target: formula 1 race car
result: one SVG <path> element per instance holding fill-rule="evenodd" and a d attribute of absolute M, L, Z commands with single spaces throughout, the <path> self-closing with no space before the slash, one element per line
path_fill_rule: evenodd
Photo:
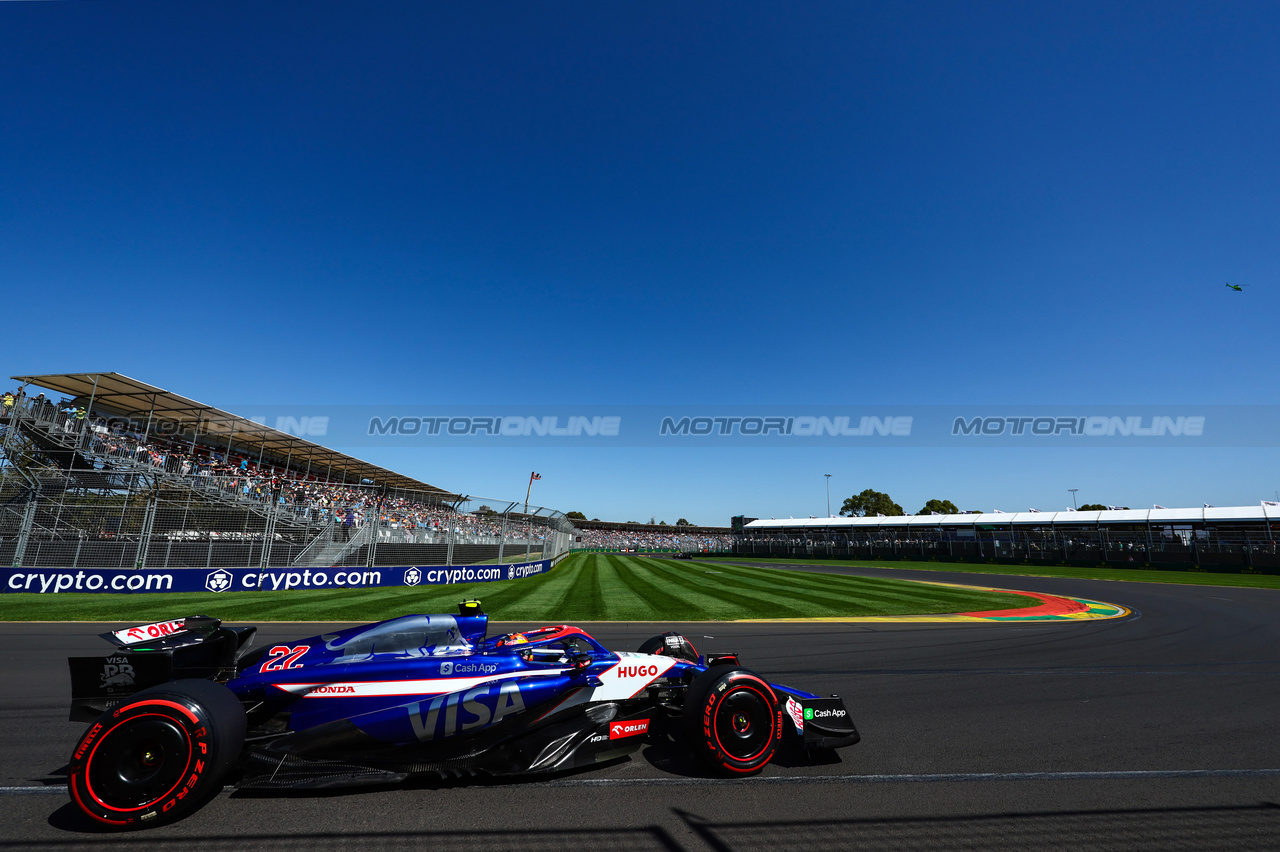
<path fill-rule="evenodd" d="M 850 746 L 860 739 L 842 701 L 767 682 L 729 654 L 700 655 L 686 638 L 671 632 L 651 638 L 634 653 L 610 651 L 579 628 L 559 625 L 487 639 L 487 617 L 476 600 L 460 604 L 460 615 L 411 615 L 250 651 L 256 627 L 228 628 L 215 618 L 196 616 L 101 634 L 117 648 L 110 656 L 71 658 L 72 720 L 92 723 L 76 743 L 69 765 L 69 793 L 83 813 L 111 827 L 144 827 L 172 821 L 193 811 L 232 781 L 241 789 L 323 788 L 399 782 L 410 777 L 516 776 L 563 772 L 620 759 L 659 737 L 683 743 L 713 771 L 732 776 L 759 772 L 783 745 L 810 751 Z"/>

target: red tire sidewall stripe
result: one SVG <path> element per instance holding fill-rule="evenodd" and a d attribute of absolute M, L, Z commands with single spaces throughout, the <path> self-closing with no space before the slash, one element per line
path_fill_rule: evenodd
<path fill-rule="evenodd" d="M 72 774 L 69 779 L 69 785 L 71 794 L 74 800 L 81 806 L 81 810 L 92 818 L 100 822 L 112 825 L 127 825 L 132 822 L 132 818 L 125 820 L 113 820 L 95 813 L 90 809 L 85 807 L 76 783 L 76 775 Z"/>
<path fill-rule="evenodd" d="M 159 705 L 178 710 L 188 717 L 192 723 L 198 725 L 202 724 L 199 718 L 187 707 L 179 703 L 163 699 L 150 699 L 128 705 L 115 711 L 112 715 L 118 715 L 123 712 L 139 707 L 155 705 Z"/>

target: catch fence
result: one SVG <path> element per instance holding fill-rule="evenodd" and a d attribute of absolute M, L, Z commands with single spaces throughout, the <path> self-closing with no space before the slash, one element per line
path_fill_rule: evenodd
<path fill-rule="evenodd" d="M 14 567 L 161 568 L 391 566 L 439 566 L 494 564 L 556 558 L 570 550 L 574 526 L 561 512 L 520 502 L 324 479 L 311 467 L 236 468 L 227 461 L 214 465 L 208 453 L 178 451 L 80 419 L 44 402 L 27 399 L 0 414 L 0 564 Z"/>
<path fill-rule="evenodd" d="M 149 568 L 393 566 L 479 565 L 558 557 L 570 549 L 573 525 L 557 511 L 512 502 L 464 497 L 450 500 L 437 495 L 348 486 L 305 490 L 263 489 L 244 478 L 115 476 L 107 487 L 89 488 L 68 472 L 32 471 L 20 476 L 12 467 L 0 467 L 0 564 L 16 567 Z"/>

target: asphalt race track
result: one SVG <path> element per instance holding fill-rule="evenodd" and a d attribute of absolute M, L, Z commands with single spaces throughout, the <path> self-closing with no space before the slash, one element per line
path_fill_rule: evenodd
<path fill-rule="evenodd" d="M 0 677 L 0 849 L 81 849 L 390 850 L 450 848 L 472 850 L 708 850 L 949 849 L 1280 849 L 1280 591 L 830 568 L 857 573 L 1023 589 L 1123 604 L 1135 614 L 1122 620 L 1021 625 L 769 624 L 677 624 L 702 651 L 738 651 L 748 665 L 780 683 L 843 695 L 864 740 L 824 765 L 772 765 L 756 780 L 705 779 L 676 756 L 653 747 L 624 763 L 547 782 L 417 787 L 269 797 L 224 793 L 185 822 L 137 834 L 100 834 L 72 811 L 64 791 L 40 788 L 65 783 L 60 774 L 82 725 L 65 721 L 69 696 L 65 656 L 105 652 L 101 625 L 4 624 Z M 608 645 L 629 650 L 659 630 L 655 625 L 599 624 L 587 628 Z M 258 642 L 316 634 L 324 625 L 267 625 Z"/>

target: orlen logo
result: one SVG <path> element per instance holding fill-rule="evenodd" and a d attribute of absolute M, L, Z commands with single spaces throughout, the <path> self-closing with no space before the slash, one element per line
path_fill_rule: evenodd
<path fill-rule="evenodd" d="M 620 665 L 617 669 L 617 676 L 621 678 L 636 677 L 656 677 L 659 673 L 659 668 L 655 665 L 631 665 L 633 666 Z"/>
<path fill-rule="evenodd" d="M 355 694 L 355 690 L 353 686 L 349 685 L 322 685 L 316 687 L 309 692 L 313 695 Z"/>
<path fill-rule="evenodd" d="M 649 725 L 649 719 L 641 719 L 643 720 L 621 721 L 610 722 L 609 731 L 609 739 L 615 739 L 624 738 L 643 734 L 647 732 Z"/>

